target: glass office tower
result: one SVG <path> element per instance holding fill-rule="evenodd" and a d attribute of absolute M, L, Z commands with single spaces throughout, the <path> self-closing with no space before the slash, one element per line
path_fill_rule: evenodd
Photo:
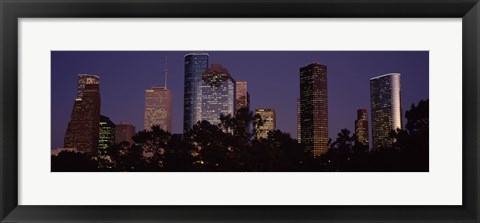
<path fill-rule="evenodd" d="M 192 128 L 193 125 L 196 124 L 196 120 L 199 120 L 201 116 L 201 104 L 200 83 L 202 79 L 203 72 L 208 68 L 209 64 L 208 60 L 210 56 L 206 53 L 192 53 L 185 55 L 185 65 L 184 70 L 185 74 L 184 83 L 184 119 L 183 128 L 184 132 Z"/>
<path fill-rule="evenodd" d="M 212 64 L 203 74 L 199 92 L 197 92 L 201 97 L 201 116 L 196 121 L 206 120 L 215 125 L 220 123 L 220 114 L 227 115 L 229 114 L 233 116 L 235 115 L 236 84 L 234 79 L 231 76 L 227 69 L 226 69 L 219 64 Z"/>
<path fill-rule="evenodd" d="M 327 85 L 327 66 L 317 63 L 313 63 L 301 68 L 300 69 L 300 123 L 301 129 L 300 137 L 301 141 L 305 146 L 307 150 L 312 151 L 312 154 L 316 157 L 326 153 L 328 150 L 328 108 Z"/>
<path fill-rule="evenodd" d="M 389 131 L 402 128 L 402 119 L 401 96 L 400 73 L 391 73 L 387 74 L 371 78 L 370 83 L 371 108 L 372 126 L 372 149 L 377 150 L 383 147 L 391 147 L 392 141 L 389 136 Z"/>

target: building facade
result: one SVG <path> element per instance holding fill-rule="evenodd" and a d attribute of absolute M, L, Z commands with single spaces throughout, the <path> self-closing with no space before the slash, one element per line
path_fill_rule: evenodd
<path fill-rule="evenodd" d="M 325 154 L 328 150 L 328 106 L 327 83 L 327 66 L 317 63 L 313 63 L 301 68 L 300 69 L 300 121 L 301 131 L 300 135 L 301 141 L 305 146 L 307 150 L 311 151 L 315 157 Z"/>
<path fill-rule="evenodd" d="M 171 132 L 172 126 L 172 92 L 165 87 L 152 87 L 152 88 L 145 90 L 145 101 L 144 124 L 144 130 L 150 130 L 153 125 L 157 125 L 165 131 Z"/>
<path fill-rule="evenodd" d="M 260 125 L 256 126 L 256 137 L 259 138 L 268 138 L 268 133 L 272 131 L 275 131 L 276 127 L 276 117 L 275 110 L 272 108 L 260 108 L 255 110 L 255 113 L 259 115 L 262 119 L 264 121 L 263 125 Z"/>
<path fill-rule="evenodd" d="M 249 100 L 250 100 L 248 92 L 247 83 L 246 81 L 236 81 L 236 109 L 237 111 L 241 109 L 242 108 L 246 108 L 248 111 L 250 108 Z"/>
<path fill-rule="evenodd" d="M 371 110 L 372 124 L 372 149 L 377 150 L 383 147 L 391 147 L 392 141 L 389 136 L 389 131 L 403 128 L 402 127 L 402 119 L 401 96 L 400 73 L 391 73 L 371 78 L 370 83 Z"/>
<path fill-rule="evenodd" d="M 71 115 L 71 118 L 68 124 L 64 140 L 64 148 L 73 148 L 79 152 L 88 153 L 93 156 L 97 156 L 98 154 L 99 131 L 100 113 L 100 92 L 99 85 L 100 79 L 97 75 L 83 74 L 78 74 L 78 81 L 77 96 L 75 100 Z"/>
<path fill-rule="evenodd" d="M 368 114 L 367 109 L 358 109 L 357 112 L 357 118 L 355 121 L 355 134 L 357 138 L 356 140 L 357 142 L 363 144 L 361 145 L 368 146 L 369 144 L 369 137 L 368 118 Z"/>
<path fill-rule="evenodd" d="M 301 120 L 300 116 L 301 118 L 300 107 L 300 99 L 297 99 L 297 139 L 298 143 L 301 143 Z"/>
<path fill-rule="evenodd" d="M 136 133 L 135 128 L 136 127 L 130 124 L 121 123 L 116 125 L 115 128 L 116 133 L 115 134 L 115 143 L 127 142 L 131 144 L 135 143 L 134 142 L 132 138 L 135 134 Z"/>
<path fill-rule="evenodd" d="M 235 104 L 236 85 L 234 80 L 226 68 L 219 64 L 212 64 L 203 74 L 201 83 L 200 84 L 200 91 L 198 92 L 201 97 L 201 116 L 195 120 L 195 123 L 199 121 L 205 120 L 215 125 L 220 123 L 220 114 L 234 116 L 236 111 Z"/>
<path fill-rule="evenodd" d="M 115 144 L 116 127 L 114 123 L 109 119 L 111 118 L 102 115 L 100 116 L 99 129 L 99 137 L 98 150 L 98 154 L 101 156 L 106 154 L 106 149 Z"/>
<path fill-rule="evenodd" d="M 202 80 L 202 76 L 204 72 L 209 66 L 209 55 L 206 53 L 191 53 L 186 55 L 185 54 L 184 62 L 185 60 L 184 75 L 185 73 L 184 82 L 184 114 L 183 131 L 185 132 L 193 126 L 201 117 L 201 110 L 202 106 L 201 101 L 201 93 L 200 84 Z"/>

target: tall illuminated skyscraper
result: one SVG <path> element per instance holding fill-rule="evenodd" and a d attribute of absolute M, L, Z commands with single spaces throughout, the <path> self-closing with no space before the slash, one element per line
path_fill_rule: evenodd
<path fill-rule="evenodd" d="M 100 113 L 100 100 L 99 77 L 94 75 L 86 74 L 78 74 L 78 85 L 77 94 L 71 115 L 71 119 L 68 124 L 64 140 L 64 148 L 73 148 L 77 151 L 87 153 L 93 156 L 97 156 L 98 154 L 99 131 Z"/>
<path fill-rule="evenodd" d="M 173 99 L 172 93 L 167 87 L 167 80 L 168 72 L 167 67 L 167 63 L 165 60 L 164 79 L 164 87 L 153 87 L 149 89 L 145 90 L 145 102 L 144 125 L 144 129 L 150 130 L 153 125 L 157 125 L 165 131 L 171 132 L 172 128 L 172 103 Z"/>
<path fill-rule="evenodd" d="M 184 119 L 183 128 L 184 132 L 191 128 L 195 124 L 197 120 L 201 119 L 201 111 L 202 107 L 201 100 L 201 92 L 200 85 L 204 71 L 208 68 L 209 64 L 208 60 L 210 56 L 206 53 L 191 53 L 184 56 L 185 63 L 184 72 L 185 72 L 184 87 Z"/>
<path fill-rule="evenodd" d="M 256 126 L 256 134 L 257 138 L 268 138 L 268 133 L 275 130 L 276 128 L 276 119 L 275 110 L 272 108 L 258 108 L 260 109 L 256 109 L 255 113 L 259 115 L 261 115 L 260 116 L 264 122 L 262 126 Z"/>
<path fill-rule="evenodd" d="M 368 119 L 368 114 L 367 109 L 358 109 L 357 112 L 357 120 L 355 120 L 355 133 L 357 137 L 357 141 L 365 146 L 369 146 L 369 138 Z"/>
<path fill-rule="evenodd" d="M 172 92 L 164 87 L 152 87 L 152 88 L 145 90 L 145 106 L 144 125 L 144 129 L 149 130 L 153 125 L 157 125 L 165 131 L 171 132 L 172 124 Z"/>
<path fill-rule="evenodd" d="M 389 136 L 389 131 L 402 128 L 401 92 L 400 75 L 399 73 L 390 73 L 376 77 L 370 78 L 370 86 L 372 126 L 372 149 L 377 150 L 383 147 L 391 146 L 392 141 Z"/>
<path fill-rule="evenodd" d="M 311 151 L 315 157 L 325 154 L 328 150 L 328 108 L 327 85 L 327 66 L 317 63 L 313 63 L 301 68 L 300 69 L 300 117 L 301 135 L 300 133 L 301 142 L 305 145 L 306 149 Z"/>
<path fill-rule="evenodd" d="M 115 136 L 116 132 L 115 125 L 110 119 L 111 118 L 102 115 L 100 116 L 99 131 L 99 137 L 98 152 L 100 156 L 106 154 L 106 149 L 115 144 Z"/>
<path fill-rule="evenodd" d="M 246 81 L 236 81 L 236 109 L 237 111 L 242 108 L 247 108 L 249 111 L 249 96 L 248 92 L 247 83 Z"/>
<path fill-rule="evenodd" d="M 209 121 L 210 123 L 215 125 L 220 123 L 220 114 L 227 115 L 229 114 L 233 116 L 235 115 L 235 101 L 236 87 L 235 80 L 231 76 L 228 70 L 219 64 L 212 64 L 203 74 L 201 83 L 200 84 L 200 91 L 198 92 L 201 97 L 201 116 L 195 120 L 195 122 L 203 120 Z"/>

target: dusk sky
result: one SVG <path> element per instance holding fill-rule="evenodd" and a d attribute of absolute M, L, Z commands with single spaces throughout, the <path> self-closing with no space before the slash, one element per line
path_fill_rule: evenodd
<path fill-rule="evenodd" d="M 184 67 L 184 55 L 193 52 L 209 52 L 209 63 L 219 63 L 228 70 L 235 80 L 247 80 L 251 102 L 250 107 L 252 111 L 258 108 L 274 108 L 277 116 L 276 123 L 278 129 L 290 133 L 294 139 L 297 135 L 297 116 L 296 105 L 299 94 L 299 68 L 316 61 L 327 66 L 328 90 L 329 137 L 335 140 L 337 133 L 342 129 L 347 127 L 353 134 L 357 108 L 367 108 L 369 115 L 369 131 L 371 136 L 370 78 L 388 73 L 400 73 L 403 116 L 413 103 L 417 104 L 420 100 L 429 98 L 429 51 L 250 51 L 51 51 L 52 109 L 52 148 L 63 148 L 63 141 L 77 92 L 77 74 L 92 74 L 100 76 L 101 114 L 109 117 L 115 123 L 129 123 L 135 125 L 137 131 L 143 130 L 144 108 L 144 91 L 149 88 L 164 85 L 164 60 L 168 56 L 168 87 L 173 93 L 173 133 L 182 133 L 183 123 Z"/>

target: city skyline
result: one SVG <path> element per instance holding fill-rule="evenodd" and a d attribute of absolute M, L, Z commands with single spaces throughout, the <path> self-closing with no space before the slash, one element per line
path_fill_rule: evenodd
<path fill-rule="evenodd" d="M 293 103 L 288 103 L 289 99 L 279 104 L 275 97 L 265 97 L 269 94 L 258 94 L 259 88 L 251 87 L 252 85 L 258 87 L 257 82 L 263 83 L 270 78 L 271 80 L 270 85 L 264 85 L 265 90 L 278 94 L 275 96 L 281 96 L 282 91 L 294 96 L 296 91 L 297 98 L 299 90 L 298 78 L 299 68 L 305 66 L 305 64 L 298 66 L 296 72 L 289 72 L 294 69 L 285 69 L 291 66 L 289 62 L 293 64 L 298 60 L 298 54 L 307 54 L 303 60 L 308 64 L 313 62 L 317 57 L 340 57 L 337 54 L 347 54 L 347 58 L 342 59 L 340 58 L 335 62 L 344 62 L 348 64 L 354 62 L 366 65 L 377 62 L 378 67 L 391 67 L 389 68 L 383 68 L 386 72 L 368 75 L 367 79 L 363 80 L 367 75 L 352 75 L 363 78 L 358 78 L 366 82 L 358 87 L 351 90 L 342 86 L 357 82 L 354 78 L 350 80 L 346 74 L 344 82 L 337 83 L 338 78 L 332 77 L 332 73 L 338 75 L 340 68 L 335 65 L 333 71 L 328 62 L 321 62 L 328 66 L 328 99 L 329 104 L 328 108 L 336 113 L 345 114 L 349 112 L 352 114 L 344 116 L 342 121 L 337 116 L 332 122 L 330 114 L 329 118 L 329 127 L 333 125 L 328 132 L 330 138 L 334 138 L 340 129 L 345 128 L 353 130 L 352 124 L 342 126 L 343 121 L 352 123 L 355 119 L 355 112 L 358 108 L 369 107 L 369 97 L 364 98 L 357 100 L 343 100 L 344 104 L 349 104 L 352 109 L 342 109 L 338 113 L 337 109 L 338 99 L 332 101 L 331 97 L 336 98 L 341 98 L 345 94 L 332 96 L 332 86 L 334 92 L 340 88 L 345 91 L 346 95 L 355 98 L 358 94 L 360 89 L 367 90 L 367 96 L 369 92 L 368 80 L 373 77 L 394 71 L 402 73 L 402 94 L 405 94 L 404 83 L 404 76 L 411 74 L 416 81 L 407 81 L 417 87 L 411 92 L 414 94 L 407 94 L 407 99 L 402 101 L 407 108 L 413 103 L 416 103 L 422 99 L 428 99 L 428 52 L 242 52 L 232 52 L 208 52 L 213 59 L 212 64 L 217 63 L 222 64 L 231 64 L 227 66 L 235 79 L 247 80 L 249 87 L 248 91 L 251 95 L 252 101 L 251 110 L 262 107 L 273 107 L 280 115 L 281 113 L 288 114 L 277 120 L 278 129 L 288 132 L 294 137 L 296 137 L 297 107 L 297 101 L 294 97 Z M 134 124 L 138 129 L 138 121 L 136 117 L 135 107 L 130 105 L 138 103 L 121 97 L 104 96 L 110 94 L 111 89 L 122 86 L 109 87 L 111 84 L 108 79 L 116 75 L 115 83 L 122 82 L 122 79 L 129 79 L 128 74 L 138 78 L 138 82 L 142 82 L 142 75 L 136 75 L 127 73 L 115 75 L 106 71 L 105 78 L 101 71 L 115 68 L 107 65 L 99 66 L 98 62 L 98 57 L 104 57 L 106 61 L 116 61 L 115 58 L 125 60 L 131 56 L 117 55 L 112 54 L 138 54 L 142 55 L 150 61 L 155 61 L 153 66 L 158 67 L 155 74 L 146 75 L 150 77 L 156 77 L 156 82 L 151 83 L 150 87 L 162 85 L 161 80 L 163 77 L 161 70 L 162 66 L 162 59 L 167 55 L 170 60 L 171 73 L 176 73 L 170 76 L 173 83 L 171 88 L 174 96 L 173 103 L 174 111 L 174 121 L 172 133 L 182 133 L 183 115 L 178 110 L 179 104 L 183 108 L 183 87 L 178 88 L 178 82 L 183 82 L 183 73 L 181 68 L 179 70 L 177 58 L 179 54 L 187 55 L 189 53 L 183 52 L 52 52 L 52 116 L 57 117 L 55 114 L 66 106 L 58 104 L 56 98 L 64 95 L 54 94 L 66 85 L 72 85 L 69 83 L 60 83 L 59 77 L 64 69 L 72 69 L 69 75 L 73 75 L 73 71 L 72 67 L 76 67 L 77 63 L 84 64 L 89 64 L 82 69 L 89 69 L 83 72 L 78 71 L 75 75 L 79 73 L 90 73 L 100 76 L 100 92 L 102 99 L 102 110 L 101 114 L 110 117 L 116 123 L 124 122 Z M 258 54 L 271 55 L 262 61 L 264 62 L 271 63 L 283 58 L 283 63 L 275 63 L 278 69 L 276 70 L 287 70 L 283 72 L 275 72 L 275 68 L 270 72 L 279 74 L 280 75 L 269 74 L 265 71 L 263 76 L 258 76 L 249 78 L 245 71 L 239 73 L 238 69 L 247 67 L 253 70 L 259 70 L 259 66 L 252 66 L 252 59 L 258 57 Z M 59 147 L 54 126 L 61 125 L 61 120 L 52 119 L 52 148 Z M 121 111 L 113 109 L 113 113 L 110 99 L 118 103 L 119 99 L 124 103 L 125 109 Z M 251 60 L 237 59 L 237 64 L 231 62 L 231 58 L 235 56 L 223 54 L 248 54 L 242 56 Z M 131 64 L 147 62 L 145 61 L 140 62 L 142 57 L 130 61 L 126 60 L 127 64 L 131 66 L 130 71 L 136 67 Z M 289 87 L 280 88 L 274 85 L 281 85 L 289 83 L 285 80 L 293 80 L 297 78 L 297 84 L 290 82 Z M 354 58 L 361 59 L 364 53 L 371 54 L 370 61 L 360 60 Z M 125 88 L 124 93 L 135 95 L 134 89 Z M 128 110 L 132 113 L 122 117 L 118 114 Z M 70 60 L 67 64 L 58 64 L 58 60 Z M 285 72 L 291 73 L 291 77 L 284 79 Z M 93 61 L 91 57 L 86 58 L 88 54 L 92 54 L 97 61 Z M 95 66 L 95 64 L 100 72 L 96 72 L 92 71 Z M 125 63 L 116 63 L 121 67 Z M 59 130 L 65 132 L 65 126 Z M 408 65 L 401 68 L 400 64 Z M 382 63 L 382 58 L 388 66 Z M 233 73 L 230 67 L 235 67 Z M 70 95 L 67 89 L 65 95 Z M 307 56 L 314 59 L 307 60 Z M 361 69 L 357 69 L 359 73 L 362 73 Z M 396 60 L 397 63 L 389 64 Z M 316 56 L 308 55 L 309 54 L 316 54 Z M 78 55 L 65 55 L 67 54 L 76 54 Z M 332 78 L 337 80 L 332 82 Z M 66 107 L 71 109 L 71 105 Z M 142 111 L 141 106 L 138 110 Z M 102 86 L 107 85 L 105 89 Z M 280 54 L 280 58 L 276 54 Z M 289 56 L 284 54 L 292 54 Z M 385 60 L 385 56 L 389 60 Z M 422 86 L 420 89 L 418 85 Z M 358 92 L 353 91 L 356 89 Z"/>

